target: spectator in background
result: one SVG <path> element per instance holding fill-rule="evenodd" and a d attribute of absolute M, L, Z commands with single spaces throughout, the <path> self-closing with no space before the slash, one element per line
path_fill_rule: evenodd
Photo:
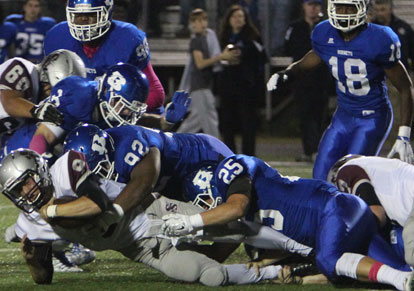
<path fill-rule="evenodd" d="M 14 47 L 13 43 L 15 39 L 17 33 L 17 29 L 16 25 L 10 22 L 6 21 L 3 20 L 3 15 L 1 15 L 1 10 L 0 13 L 0 64 L 2 64 L 5 60 L 14 56 Z"/>
<path fill-rule="evenodd" d="M 260 22 L 258 16 L 258 0 L 239 0 L 239 5 L 243 7 L 248 13 L 253 23 L 259 30 L 260 32 L 261 25 L 260 27 Z"/>
<path fill-rule="evenodd" d="M 180 7 L 180 24 L 182 25 L 182 29 L 178 33 L 179 36 L 184 36 L 188 37 L 190 34 L 189 28 L 188 27 L 189 23 L 188 23 L 190 12 L 197 8 L 205 9 L 206 7 L 205 0 L 181 0 L 179 1 Z"/>
<path fill-rule="evenodd" d="M 400 40 L 401 44 L 401 54 L 402 52 L 401 61 L 403 62 L 407 69 L 413 70 L 414 54 L 414 32 L 412 28 L 408 23 L 401 19 L 397 17 L 393 14 L 393 4 L 392 0 L 373 0 L 373 17 L 372 22 L 378 24 L 388 26 L 397 34 Z"/>
<path fill-rule="evenodd" d="M 265 17 L 266 9 L 269 16 L 270 36 L 270 55 L 279 55 L 283 54 L 284 39 L 284 35 L 288 27 L 291 20 L 290 18 L 292 10 L 295 5 L 295 2 L 301 0 L 258 0 L 258 9 L 259 19 L 262 21 L 261 24 L 262 29 L 265 25 L 263 22 L 268 18 Z"/>
<path fill-rule="evenodd" d="M 23 7 L 23 14 L 15 14 L 9 15 L 6 19 L 6 21 L 12 22 L 17 26 L 18 32 L 16 36 L 16 47 L 15 56 L 24 58 L 34 63 L 40 63 L 44 56 L 43 47 L 43 43 L 46 33 L 57 23 L 53 18 L 41 16 L 41 0 L 25 0 Z"/>
<path fill-rule="evenodd" d="M 325 128 L 325 122 L 327 118 L 329 95 L 328 97 L 329 81 L 327 80 L 332 80 L 327 67 L 323 64 L 315 71 L 306 73 L 304 77 L 293 86 L 293 93 L 300 122 L 300 129 L 304 153 L 295 160 L 300 161 L 312 162 L 317 152 L 320 139 Z M 286 54 L 292 57 L 294 62 L 300 60 L 308 51 L 312 49 L 311 37 L 311 33 L 315 25 L 321 21 L 323 16 L 322 11 L 322 0 L 303 0 L 303 17 L 290 25 L 286 33 L 285 40 L 285 50 Z"/>
<path fill-rule="evenodd" d="M 188 75 L 190 76 L 190 88 L 189 92 L 192 99 L 189 109 L 190 113 L 181 125 L 177 132 L 188 133 L 195 133 L 202 131 L 219 139 L 218 116 L 215 103 L 215 98 L 212 92 L 213 72 L 212 66 L 223 60 L 230 62 L 236 62 L 238 58 L 235 51 L 231 51 L 227 47 L 220 53 L 216 55 L 211 55 L 209 48 L 209 40 L 207 26 L 208 26 L 207 15 L 203 9 L 197 8 L 190 13 L 189 20 L 190 27 L 194 34 L 190 42 L 190 52 L 191 58 Z"/>
<path fill-rule="evenodd" d="M 264 94 L 264 64 L 266 61 L 266 57 L 259 32 L 252 22 L 249 16 L 242 6 L 238 5 L 232 5 L 228 10 L 223 20 L 219 38 L 222 49 L 230 49 L 239 55 L 239 60 L 235 62 L 228 62 L 224 67 L 218 78 L 218 93 L 220 97 L 221 128 L 224 142 L 229 146 L 232 151 L 236 152 L 235 135 L 239 127 L 241 129 L 242 139 L 242 146 L 241 153 L 248 155 L 255 155 L 255 148 L 256 130 L 258 123 L 257 109 L 262 97 Z"/>

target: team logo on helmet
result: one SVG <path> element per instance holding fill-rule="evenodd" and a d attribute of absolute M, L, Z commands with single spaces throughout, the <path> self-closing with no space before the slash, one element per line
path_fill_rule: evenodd
<path fill-rule="evenodd" d="M 114 91 L 119 91 L 123 88 L 121 87 L 126 84 L 126 81 L 124 77 L 117 71 L 116 71 L 112 73 L 112 74 L 108 79 L 108 84 L 110 85 L 110 89 L 111 91 L 116 90 Z"/>

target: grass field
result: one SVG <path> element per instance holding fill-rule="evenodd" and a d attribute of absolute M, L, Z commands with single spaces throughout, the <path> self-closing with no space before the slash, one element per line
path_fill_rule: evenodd
<path fill-rule="evenodd" d="M 32 280 L 18 248 L 18 244 L 14 243 L 9 245 L 3 240 L 5 229 L 16 221 L 18 210 L 1 194 L 0 202 L 0 290 L 59 290 L 100 290 L 180 290 L 207 290 L 214 289 L 197 284 L 191 284 L 175 282 L 162 274 L 142 264 L 132 262 L 116 252 L 108 251 L 98 253 L 97 259 L 93 263 L 83 266 L 84 273 L 58 273 L 54 274 L 53 284 L 49 286 L 37 286 Z M 285 286 L 268 283 L 256 284 L 258 285 L 234 286 L 222 287 L 228 290 L 298 290 L 314 291 L 336 290 L 333 286 Z M 311 177 L 311 165 L 301 165 L 299 166 L 277 166 L 278 170 L 285 175 L 296 175 L 306 177 Z M 227 264 L 236 263 L 243 263 L 247 261 L 247 257 L 241 247 L 226 261 Z M 346 288 L 340 290 L 352 290 Z M 363 289 L 351 289 L 355 290 L 365 290 Z"/>

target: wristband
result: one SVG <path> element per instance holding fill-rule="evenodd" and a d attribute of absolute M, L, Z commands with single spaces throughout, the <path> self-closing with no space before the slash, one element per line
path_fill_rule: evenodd
<path fill-rule="evenodd" d="M 56 211 L 57 205 L 51 205 L 46 208 L 46 216 L 49 218 L 53 218 L 57 216 L 57 212 Z"/>
<path fill-rule="evenodd" d="M 114 210 L 115 210 L 119 217 L 120 218 L 124 216 L 124 212 L 122 208 L 119 204 L 114 203 L 113 206 Z"/>
<path fill-rule="evenodd" d="M 410 138 L 411 130 L 412 129 L 408 126 L 401 126 L 399 127 L 398 136 Z"/>
<path fill-rule="evenodd" d="M 197 214 L 189 216 L 189 218 L 191 225 L 195 228 L 200 228 L 204 226 L 204 223 L 201 215 L 200 214 Z"/>

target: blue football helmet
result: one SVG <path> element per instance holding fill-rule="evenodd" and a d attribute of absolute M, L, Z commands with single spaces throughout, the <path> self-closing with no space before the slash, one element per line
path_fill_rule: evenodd
<path fill-rule="evenodd" d="M 149 83 L 146 75 L 134 66 L 128 64 L 120 63 L 109 68 L 101 81 L 98 95 L 100 99 L 100 111 L 106 123 L 111 127 L 115 127 L 127 124 L 135 125 L 143 113 L 145 113 L 147 107 L 146 102 L 149 91 Z"/>
<path fill-rule="evenodd" d="M 335 28 L 344 32 L 348 32 L 364 24 L 366 22 L 368 3 L 369 5 L 369 0 L 328 0 L 328 15 L 330 24 Z M 355 13 L 351 14 L 347 14 L 337 13 L 337 5 L 351 5 L 355 7 Z"/>
<path fill-rule="evenodd" d="M 210 164 L 202 166 L 192 173 L 186 176 L 183 183 L 183 192 L 184 200 L 189 201 L 193 204 L 203 209 L 208 210 L 214 208 L 222 203 L 222 198 L 219 193 L 213 182 L 214 173 L 217 166 L 217 164 Z"/>
<path fill-rule="evenodd" d="M 114 162 L 113 160 L 114 146 L 112 138 L 104 131 L 95 125 L 89 124 L 85 124 L 74 129 L 65 138 L 63 147 L 65 152 L 72 150 L 82 153 L 85 155 L 88 165 L 92 172 L 104 178 L 116 181 L 119 175 L 114 170 Z"/>
<path fill-rule="evenodd" d="M 113 5 L 113 0 L 68 0 L 66 9 L 67 21 L 72 37 L 79 41 L 86 42 L 96 39 L 104 35 L 110 28 L 112 19 Z M 75 18 L 79 16 L 79 14 L 88 14 L 89 17 L 96 13 L 96 23 L 80 24 L 76 24 Z"/>

